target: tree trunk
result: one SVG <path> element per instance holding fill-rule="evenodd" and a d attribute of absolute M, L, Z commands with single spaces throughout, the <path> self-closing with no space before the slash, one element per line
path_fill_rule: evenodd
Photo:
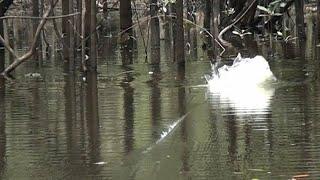
<path fill-rule="evenodd" d="M 150 37 L 151 45 L 151 64 L 159 64 L 160 62 L 160 31 L 159 18 L 155 16 L 157 16 L 158 8 L 157 4 L 157 0 L 150 0 L 150 15 L 152 18 L 150 22 L 151 34 L 151 39 Z"/>
<path fill-rule="evenodd" d="M 38 38 L 37 36 L 36 45 L 36 50 L 33 56 L 35 61 L 37 65 L 40 65 L 41 63 L 41 40 L 40 42 L 41 36 L 39 36 Z M 33 0 L 33 16 L 36 17 L 40 17 L 40 10 L 39 6 L 40 6 L 39 0 Z M 33 23 L 33 31 L 34 33 L 33 32 L 34 35 L 36 31 L 38 26 L 38 22 L 35 20 Z M 33 38 L 35 38 L 34 36 Z"/>
<path fill-rule="evenodd" d="M 73 35 L 73 31 L 71 23 L 73 22 L 71 18 L 63 18 L 62 21 L 63 46 L 63 50 L 64 60 L 65 66 L 67 71 L 72 70 L 74 70 L 74 62 L 73 53 L 72 49 L 74 48 L 73 45 L 73 41 L 72 37 Z M 66 0 L 62 1 L 62 13 L 63 15 L 67 15 L 71 13 L 73 4 L 72 6 L 72 0 Z"/>
<path fill-rule="evenodd" d="M 5 66 L 5 61 L 4 52 L 2 51 L 5 51 L 1 49 L 0 65 L 0 72 L 2 72 L 4 70 Z M 4 24 L 2 19 L 0 22 L 0 34 L 3 38 L 4 36 Z M 5 10 L 4 3 L 0 3 L 0 17 L 4 16 Z M 1 47 L 3 47 L 3 45 L 1 42 Z"/>
<path fill-rule="evenodd" d="M 297 34 L 300 40 L 301 39 L 305 39 L 306 37 L 305 33 L 304 18 L 304 0 L 295 0 L 295 4 L 296 20 L 296 26 Z"/>
<path fill-rule="evenodd" d="M 188 50 L 192 58 L 196 58 L 197 54 L 197 32 L 196 27 L 193 26 L 195 25 L 191 25 L 187 32 L 187 40 L 189 49 Z M 195 9 L 194 3 L 196 3 L 192 0 L 187 0 L 187 19 L 193 23 L 195 24 L 197 23 L 196 20 L 195 12 L 194 7 Z"/>
<path fill-rule="evenodd" d="M 211 31 L 214 38 L 212 38 L 213 52 L 214 57 L 218 56 L 219 52 L 218 45 L 215 41 L 216 38 L 217 40 L 219 33 L 219 26 L 220 8 L 220 4 L 219 0 L 212 0 L 212 22 L 211 27 L 212 25 Z"/>
<path fill-rule="evenodd" d="M 320 1 L 318 0 L 317 3 L 317 24 L 318 28 L 317 26 L 318 38 L 319 42 L 320 40 Z"/>
<path fill-rule="evenodd" d="M 205 5 L 204 16 L 204 20 L 203 25 L 205 29 L 209 32 L 210 32 L 211 17 L 212 13 L 212 7 L 211 9 L 212 5 L 211 0 L 206 0 Z M 204 40 L 204 44 L 202 46 L 204 50 L 206 50 L 212 46 L 211 41 L 211 37 L 210 39 L 209 33 L 208 35 L 205 31 L 202 35 L 202 36 Z"/>
<path fill-rule="evenodd" d="M 121 46 L 122 60 L 122 64 L 125 65 L 132 64 L 132 57 L 133 41 L 132 37 L 133 33 L 132 26 L 132 17 L 131 0 L 120 0 L 120 28 L 123 33 L 122 34 L 120 40 L 121 38 Z"/>
<path fill-rule="evenodd" d="M 80 35 L 82 30 L 81 27 L 81 16 L 77 16 L 79 17 L 76 17 L 76 22 L 75 20 L 76 26 L 76 30 L 77 28 L 78 35 L 76 35 L 75 38 L 75 46 L 78 47 L 81 45 L 81 37 L 79 35 Z M 77 12 L 82 12 L 82 0 L 76 0 L 76 6 Z"/>
<path fill-rule="evenodd" d="M 84 18 L 84 27 L 85 33 L 84 31 L 85 37 L 84 35 L 85 43 L 85 54 L 89 56 L 90 54 L 90 50 L 91 32 L 90 27 L 91 29 L 91 0 L 84 0 L 84 4 L 82 4 L 86 7 L 84 7 L 85 11 Z M 87 64 L 88 66 L 88 62 L 86 62 Z"/>
<path fill-rule="evenodd" d="M 177 0 L 175 5 L 176 11 L 176 32 L 175 37 L 176 35 L 175 48 L 175 60 L 178 66 L 184 67 L 185 63 L 185 47 L 184 36 L 183 17 L 183 0 Z"/>
<path fill-rule="evenodd" d="M 90 70 L 92 71 L 96 71 L 97 69 L 97 34 L 96 30 L 97 26 L 97 18 L 96 20 L 97 9 L 96 2 L 93 0 L 91 0 L 91 11 L 90 22 L 91 20 L 90 29 L 91 33 L 90 46 Z"/>

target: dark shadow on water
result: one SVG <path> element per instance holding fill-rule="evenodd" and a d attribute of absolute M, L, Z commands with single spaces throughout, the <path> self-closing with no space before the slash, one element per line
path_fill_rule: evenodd
<path fill-rule="evenodd" d="M 6 134 L 5 129 L 6 121 L 5 102 L 5 81 L 1 76 L 0 79 L 0 180 L 3 175 L 5 170 L 6 162 Z"/>
<path fill-rule="evenodd" d="M 151 74 L 151 79 L 149 82 L 149 86 L 151 90 L 150 95 L 150 110 L 151 114 L 152 134 L 153 140 L 155 141 L 160 138 L 159 134 L 158 130 L 159 130 L 161 118 L 162 118 L 161 113 L 161 90 L 159 86 L 159 82 L 161 77 L 161 70 L 159 66 L 160 65 L 155 65 L 151 66 L 151 72 L 153 72 L 152 76 Z"/>
<path fill-rule="evenodd" d="M 98 87 L 97 74 L 94 72 L 89 72 L 87 75 L 87 82 L 85 90 L 86 99 L 85 97 L 86 103 L 85 105 L 86 109 L 85 113 L 88 135 L 88 143 L 89 147 L 88 151 L 89 165 L 90 166 L 101 161 L 101 151 L 100 153 L 101 148 L 101 144 L 100 139 L 101 141 L 100 132 L 99 112 L 98 99 Z M 98 166 L 94 166 L 95 167 L 91 169 L 90 170 L 90 174 L 99 175 L 101 168 Z"/>
<path fill-rule="evenodd" d="M 121 86 L 123 89 L 123 102 L 124 118 L 123 116 L 124 122 L 124 145 L 124 150 L 127 154 L 131 152 L 133 150 L 134 140 L 134 115 L 135 111 L 134 106 L 134 94 L 135 92 L 133 87 L 131 87 L 130 82 L 132 82 L 134 78 L 133 77 L 131 73 L 126 73 L 126 75 L 121 84 Z M 128 67 L 124 67 L 124 71 L 128 71 L 132 70 L 132 69 Z"/>
<path fill-rule="evenodd" d="M 0 74 L 5 68 L 5 50 L 4 49 L 0 49 Z"/>

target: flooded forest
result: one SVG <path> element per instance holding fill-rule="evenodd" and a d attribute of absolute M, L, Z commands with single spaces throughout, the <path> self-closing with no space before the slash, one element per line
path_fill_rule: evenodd
<path fill-rule="evenodd" d="M 0 0 L 0 180 L 81 179 L 132 179 L 136 180 L 221 179 L 284 179 L 299 180 L 320 178 L 320 0 Z"/>

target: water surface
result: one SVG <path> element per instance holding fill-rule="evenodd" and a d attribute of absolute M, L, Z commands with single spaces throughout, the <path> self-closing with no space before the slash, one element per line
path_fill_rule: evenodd
<path fill-rule="evenodd" d="M 143 53 L 134 54 L 134 65 L 124 67 L 120 65 L 121 57 L 115 38 L 106 38 L 103 54 L 99 60 L 99 74 L 88 74 L 87 82 L 83 82 L 80 74 L 64 73 L 59 56 L 44 61 L 42 66 L 35 68 L 33 63 L 26 64 L 15 73 L 16 81 L 7 82 L 5 88 L 0 88 L 0 179 L 177 179 L 290 179 L 298 175 L 315 179 L 320 176 L 320 111 L 319 50 L 311 42 L 294 44 L 290 46 L 275 42 L 271 55 L 268 50 L 269 46 L 259 41 L 257 54 L 264 55 L 271 65 L 271 69 L 279 81 L 272 93 L 264 96 L 263 101 L 254 101 L 249 95 L 242 99 L 243 104 L 209 93 L 206 87 L 200 86 L 206 84 L 203 75 L 210 73 L 210 64 L 203 52 L 199 50 L 198 57 L 188 57 L 184 81 L 172 66 L 166 50 L 162 52 L 162 63 L 160 67 L 149 66 L 145 61 Z M 39 72 L 42 76 L 34 79 L 24 75 L 30 72 Z M 244 106 L 253 102 L 258 105 Z"/>

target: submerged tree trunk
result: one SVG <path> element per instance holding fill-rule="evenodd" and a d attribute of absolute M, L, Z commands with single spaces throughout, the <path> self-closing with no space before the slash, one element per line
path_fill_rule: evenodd
<path fill-rule="evenodd" d="M 296 26 L 297 34 L 300 39 L 305 39 L 306 37 L 305 33 L 304 16 L 304 0 L 295 0 L 295 4 L 296 20 Z"/>
<path fill-rule="evenodd" d="M 150 16 L 153 18 L 150 20 L 151 36 L 150 40 L 151 42 L 151 64 L 159 64 L 160 62 L 160 31 L 159 18 L 155 16 L 157 16 L 158 9 L 157 0 L 150 0 Z"/>
<path fill-rule="evenodd" d="M 120 39 L 121 43 L 122 63 L 124 65 L 132 64 L 132 57 L 133 41 L 132 37 L 133 33 L 132 26 L 132 17 L 131 0 L 120 0 L 120 28 L 122 33 Z"/>
<path fill-rule="evenodd" d="M 178 66 L 184 67 L 185 61 L 185 49 L 184 36 L 183 17 L 183 0 L 177 0 L 175 5 L 176 11 L 176 34 L 173 35 L 176 36 L 175 41 L 175 62 L 176 62 Z"/>

